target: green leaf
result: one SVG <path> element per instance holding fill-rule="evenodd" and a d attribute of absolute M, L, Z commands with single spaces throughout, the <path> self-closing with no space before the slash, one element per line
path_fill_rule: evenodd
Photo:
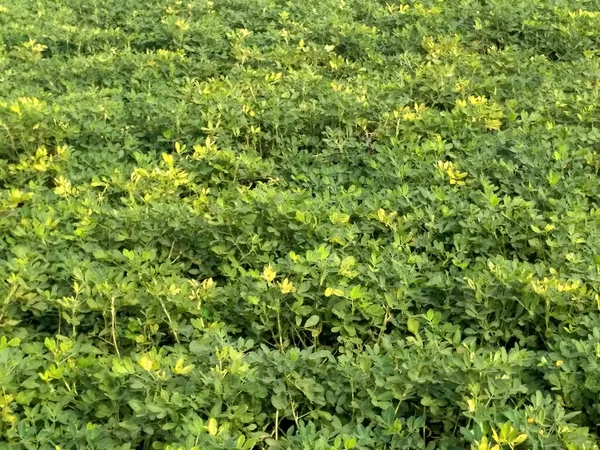
<path fill-rule="evenodd" d="M 407 327 L 410 332 L 414 334 L 417 334 L 419 330 L 419 326 L 420 326 L 419 322 L 416 318 L 412 317 L 410 317 L 407 322 Z"/>
<path fill-rule="evenodd" d="M 310 328 L 313 327 L 318 324 L 319 320 L 320 320 L 319 316 L 315 315 L 311 315 L 306 321 L 304 325 L 306 328 Z"/>
<path fill-rule="evenodd" d="M 128 403 L 131 408 L 137 413 L 141 413 L 141 412 L 145 411 L 145 404 L 138 400 L 134 399 L 133 399 L 128 402 Z"/>
<path fill-rule="evenodd" d="M 18 347 L 21 343 L 21 339 L 16 337 L 9 340 L 6 345 L 9 347 Z"/>
<path fill-rule="evenodd" d="M 347 450 L 353 449 L 355 448 L 357 443 L 357 439 L 353 437 L 354 438 L 345 438 L 344 441 L 344 449 Z"/>
<path fill-rule="evenodd" d="M 271 398 L 271 402 L 274 407 L 279 410 L 283 410 L 286 409 L 287 405 L 287 400 L 284 395 L 280 394 L 276 394 L 278 395 L 272 395 Z"/>

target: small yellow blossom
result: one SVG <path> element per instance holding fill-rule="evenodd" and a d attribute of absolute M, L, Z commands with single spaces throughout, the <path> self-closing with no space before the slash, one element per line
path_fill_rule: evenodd
<path fill-rule="evenodd" d="M 264 267 L 262 275 L 261 275 L 263 279 L 270 283 L 271 282 L 275 279 L 277 274 L 275 270 L 269 265 Z"/>
<path fill-rule="evenodd" d="M 280 289 L 283 294 L 292 293 L 296 291 L 296 289 L 292 282 L 290 282 L 288 278 L 285 278 L 282 283 L 278 283 L 278 285 Z"/>

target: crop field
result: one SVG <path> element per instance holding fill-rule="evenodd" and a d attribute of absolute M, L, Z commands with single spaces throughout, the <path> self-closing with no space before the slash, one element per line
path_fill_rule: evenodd
<path fill-rule="evenodd" d="M 0 0 L 0 449 L 55 450 L 93 449 L 122 450 L 389 450 L 598 450 L 600 438 L 600 1 L 594 0 L 79 0 Z"/>

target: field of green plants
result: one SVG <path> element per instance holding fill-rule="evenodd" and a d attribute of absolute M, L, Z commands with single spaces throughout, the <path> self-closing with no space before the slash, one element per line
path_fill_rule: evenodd
<path fill-rule="evenodd" d="M 365 449 L 598 450 L 600 427 L 600 3 L 596 0 L 160 0 L 0 0 L 0 449 L 329 450 Z"/>

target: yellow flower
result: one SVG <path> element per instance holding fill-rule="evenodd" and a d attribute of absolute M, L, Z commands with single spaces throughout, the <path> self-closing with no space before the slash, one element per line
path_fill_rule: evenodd
<path fill-rule="evenodd" d="M 292 293 L 296 291 L 296 289 L 292 282 L 290 282 L 288 278 L 285 278 L 282 283 L 278 283 L 278 285 L 280 289 L 283 294 Z"/>
<path fill-rule="evenodd" d="M 560 367 L 559 368 L 564 364 L 564 361 L 562 360 L 557 360 L 556 363 L 556 367 Z"/>
<path fill-rule="evenodd" d="M 270 265 L 264 267 L 262 275 L 261 275 L 263 279 L 270 283 L 274 280 L 277 274 L 275 270 Z"/>

